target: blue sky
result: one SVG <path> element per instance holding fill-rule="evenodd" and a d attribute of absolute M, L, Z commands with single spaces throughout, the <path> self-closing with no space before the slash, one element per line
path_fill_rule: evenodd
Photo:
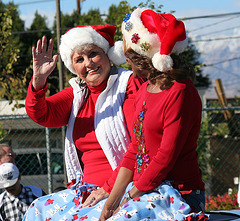
<path fill-rule="evenodd" d="M 240 0 L 177 0 L 158 0 L 159 4 L 164 5 L 162 9 L 165 12 L 170 12 L 170 10 L 176 11 L 175 16 L 178 17 L 184 17 L 205 15 L 221 13 L 225 13 L 236 12 L 240 11 Z M 56 0 L 13 0 L 14 4 L 19 4 L 19 10 L 21 17 L 25 22 L 26 28 L 30 25 L 33 18 L 36 10 L 41 14 L 47 16 L 48 18 L 49 25 L 51 25 L 54 18 L 55 13 L 56 9 Z M 86 0 L 81 3 L 82 8 L 82 12 L 86 12 L 92 8 L 99 8 L 102 13 L 106 13 L 110 5 L 114 4 L 117 5 L 119 4 L 121 0 Z M 76 4 L 77 0 L 60 0 L 60 6 L 63 13 L 70 13 L 76 8 Z M 142 0 L 129 0 L 130 6 L 137 6 Z M 3 3 L 7 3 L 11 1 L 8 0 L 3 0 Z M 145 2 L 145 0 L 142 1 Z"/>

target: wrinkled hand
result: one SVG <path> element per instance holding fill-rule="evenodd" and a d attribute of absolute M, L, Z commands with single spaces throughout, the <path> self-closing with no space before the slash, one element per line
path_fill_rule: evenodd
<path fill-rule="evenodd" d="M 109 192 L 108 194 L 103 188 L 99 188 L 101 189 L 98 189 L 94 191 L 92 191 L 92 192 L 85 201 L 82 206 L 85 207 L 89 206 L 93 206 L 99 202 L 100 201 L 108 197 L 109 196 Z"/>
<path fill-rule="evenodd" d="M 41 88 L 46 82 L 47 77 L 50 75 L 56 66 L 57 61 L 59 54 L 54 54 L 56 55 L 52 56 L 53 46 L 53 40 L 51 39 L 49 40 L 49 44 L 47 48 L 47 40 L 46 36 L 43 36 L 41 41 L 41 39 L 38 40 L 36 48 L 34 46 L 32 47 L 33 63 L 33 77 L 34 77 L 36 81 L 34 83 L 37 85 L 32 85 L 37 89 L 41 89 Z"/>

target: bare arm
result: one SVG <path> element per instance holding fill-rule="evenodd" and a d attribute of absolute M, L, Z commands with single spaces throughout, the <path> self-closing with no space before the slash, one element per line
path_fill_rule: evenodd
<path fill-rule="evenodd" d="M 47 78 L 52 72 L 56 66 L 57 61 L 59 54 L 52 56 L 53 46 L 53 40 L 51 39 L 49 40 L 49 44 L 47 48 L 47 40 L 46 36 L 43 36 L 41 41 L 41 39 L 38 40 L 36 49 L 34 45 L 32 48 L 33 64 L 33 80 L 32 84 L 35 89 L 38 90 L 42 89 L 45 85 L 47 80 Z"/>
<path fill-rule="evenodd" d="M 123 167 L 121 167 L 118 174 L 116 181 L 108 199 L 105 204 L 103 209 L 99 220 L 102 221 L 106 220 L 114 214 L 120 210 L 119 205 L 128 184 L 132 181 L 134 172 L 133 171 Z M 129 192 L 131 197 L 134 198 L 143 195 L 143 192 L 139 191 L 136 187 L 133 187 Z M 127 202 L 125 199 L 121 202 L 121 206 L 122 206 Z"/>

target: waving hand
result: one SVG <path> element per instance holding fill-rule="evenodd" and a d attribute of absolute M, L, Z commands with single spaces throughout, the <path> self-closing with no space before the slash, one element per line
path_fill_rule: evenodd
<path fill-rule="evenodd" d="M 47 48 L 47 40 L 46 36 L 43 36 L 41 41 L 41 39 L 38 40 L 36 48 L 34 46 L 32 47 L 33 63 L 33 87 L 38 90 L 43 88 L 46 83 L 47 79 L 47 78 L 52 72 L 56 66 L 57 61 L 59 54 L 54 54 L 56 55 L 52 56 L 53 46 L 53 40 L 51 39 L 49 40 L 49 44 Z"/>

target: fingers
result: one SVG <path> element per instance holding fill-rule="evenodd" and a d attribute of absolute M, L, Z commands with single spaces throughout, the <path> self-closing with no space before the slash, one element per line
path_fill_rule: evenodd
<path fill-rule="evenodd" d="M 41 39 L 40 39 L 37 41 L 36 54 L 40 54 L 42 50 L 41 49 Z"/>
<path fill-rule="evenodd" d="M 42 37 L 42 52 L 45 53 L 47 48 L 47 39 L 45 35 Z"/>
<path fill-rule="evenodd" d="M 101 215 L 99 219 L 99 221 L 104 221 L 111 217 L 112 216 L 114 211 L 109 209 L 103 208 Z"/>
<path fill-rule="evenodd" d="M 48 50 L 47 52 L 50 56 L 52 54 L 53 48 L 53 39 L 50 39 L 49 41 Z M 45 50 L 46 50 L 46 49 L 45 48 Z"/>
<path fill-rule="evenodd" d="M 110 194 L 106 192 L 103 188 L 100 188 L 96 190 L 91 193 L 83 204 L 83 207 L 91 206 L 90 207 L 95 205 L 100 201 L 108 197 L 109 195 Z"/>
<path fill-rule="evenodd" d="M 90 194 L 86 200 L 83 204 L 82 206 L 85 207 L 89 206 L 89 207 L 93 206 L 100 201 L 99 200 L 99 199 L 96 198 L 97 196 L 95 198 L 94 194 Z"/>
<path fill-rule="evenodd" d="M 48 52 L 47 53 L 50 57 L 52 56 L 53 46 L 53 41 L 51 38 L 49 41 L 49 45 L 47 45 L 47 39 L 45 35 L 44 35 L 41 40 L 40 38 L 37 42 L 36 49 L 33 45 L 32 50 L 33 57 L 37 57 L 35 56 L 42 53 L 44 53 Z"/>
<path fill-rule="evenodd" d="M 118 207 L 113 213 L 112 215 L 114 215 L 120 211 L 121 207 Z"/>
<path fill-rule="evenodd" d="M 32 46 L 32 53 L 34 59 L 36 56 L 36 51 L 35 46 Z"/>
<path fill-rule="evenodd" d="M 33 58 L 35 58 L 40 49 L 41 42 L 40 38 L 37 42 L 37 44 L 36 49 L 34 45 L 32 48 L 32 52 Z"/>
<path fill-rule="evenodd" d="M 58 53 L 54 55 L 53 58 L 54 63 L 58 63 L 57 62 L 59 56 L 59 53 Z"/>

